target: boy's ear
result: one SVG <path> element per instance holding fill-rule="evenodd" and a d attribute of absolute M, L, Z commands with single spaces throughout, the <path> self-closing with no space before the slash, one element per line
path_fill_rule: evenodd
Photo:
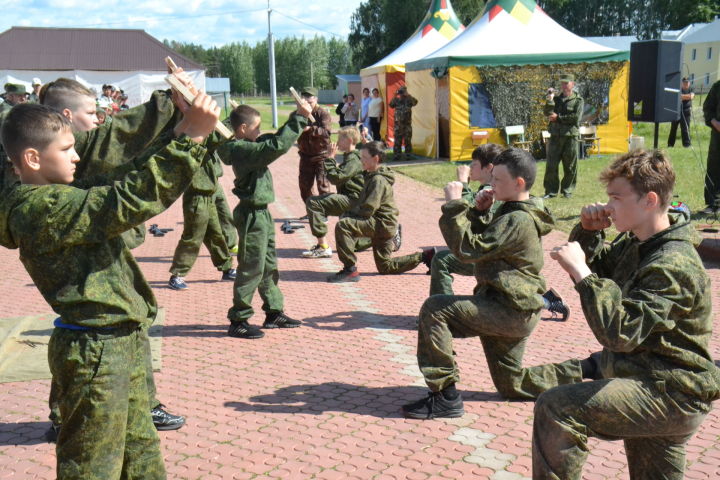
<path fill-rule="evenodd" d="M 64 108 L 61 113 L 64 116 L 72 123 L 73 119 L 73 115 L 71 110 L 67 108 Z"/>
<path fill-rule="evenodd" d="M 524 178 L 520 176 L 519 176 L 515 179 L 516 183 L 517 187 L 518 187 L 519 191 L 523 192 L 526 191 L 526 182 Z"/>
<path fill-rule="evenodd" d="M 39 151 L 33 148 L 28 148 L 23 150 L 21 154 L 21 167 L 24 168 L 26 167 L 32 171 L 38 171 L 40 168 L 40 155 Z"/>
<path fill-rule="evenodd" d="M 645 197 L 646 206 L 650 208 L 657 208 L 660 204 L 660 200 L 659 196 L 656 192 L 652 191 L 651 191 L 647 193 Z"/>

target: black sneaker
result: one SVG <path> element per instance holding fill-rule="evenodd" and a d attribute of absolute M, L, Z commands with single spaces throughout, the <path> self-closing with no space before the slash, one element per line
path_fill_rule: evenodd
<path fill-rule="evenodd" d="M 429 392 L 427 396 L 413 403 L 402 406 L 403 413 L 406 418 L 419 419 L 448 418 L 457 418 L 464 415 L 463 400 L 459 394 L 454 400 L 447 400 L 441 392 Z"/>
<path fill-rule="evenodd" d="M 56 443 L 58 438 L 61 425 L 51 422 L 49 429 L 45 433 L 45 438 L 48 443 Z"/>
<path fill-rule="evenodd" d="M 359 273 L 356 267 L 352 266 L 353 267 L 345 267 L 341 270 L 335 274 L 327 277 L 327 282 L 332 283 L 357 282 L 360 280 Z"/>
<path fill-rule="evenodd" d="M 393 252 L 397 252 L 401 247 L 402 243 L 402 229 L 400 224 L 399 223 L 395 234 L 392 239 L 393 248 Z"/>
<path fill-rule="evenodd" d="M 429 270 L 431 267 L 432 260 L 437 252 L 437 247 L 427 249 L 423 250 L 422 255 L 422 263 L 426 265 Z"/>
<path fill-rule="evenodd" d="M 268 313 L 264 322 L 262 328 L 268 329 L 279 328 L 296 328 L 302 325 L 301 321 L 293 319 L 284 314 L 285 313 L 281 311 L 277 312 Z"/>
<path fill-rule="evenodd" d="M 552 314 L 553 318 L 560 316 L 563 322 L 568 320 L 570 313 L 569 307 L 565 304 L 563 300 L 557 293 L 553 288 L 543 294 L 543 296 L 549 304 L 547 308 Z"/>
<path fill-rule="evenodd" d="M 222 275 L 221 280 L 226 281 L 234 281 L 236 278 L 236 269 L 232 268 L 229 269 L 224 271 Z"/>
<path fill-rule="evenodd" d="M 185 418 L 182 416 L 174 415 L 164 410 L 165 405 L 161 404 L 151 410 L 152 420 L 157 430 L 164 431 L 168 431 L 180 429 L 185 423 Z"/>
<path fill-rule="evenodd" d="M 246 320 L 241 322 L 231 322 L 228 332 L 229 336 L 237 338 L 252 339 L 258 339 L 264 337 L 264 334 L 259 328 L 249 324 Z"/>

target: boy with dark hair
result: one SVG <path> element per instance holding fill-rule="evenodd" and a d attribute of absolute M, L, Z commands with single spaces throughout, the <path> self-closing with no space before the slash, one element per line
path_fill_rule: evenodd
<path fill-rule="evenodd" d="M 587 377 L 595 381 L 559 386 L 540 395 L 535 406 L 533 433 L 533 479 L 579 479 L 588 453 L 587 437 L 623 439 L 631 478 L 664 479 L 682 479 L 685 465 L 685 444 L 698 428 L 712 407 L 710 403 L 720 397 L 720 374 L 708 350 L 713 324 L 710 280 L 695 249 L 696 233 L 684 214 L 667 214 L 676 176 L 664 152 L 639 150 L 619 157 L 601 174 L 609 199 L 607 204 L 597 203 L 582 207 L 580 222 L 570 234 L 570 242 L 553 250 L 550 254 L 571 277 L 579 294 L 586 320 L 603 349 L 582 362 L 575 361 L 576 383 Z M 609 245 L 604 244 L 605 230 L 612 224 L 621 234 Z"/>
<path fill-rule="evenodd" d="M 382 164 L 385 158 L 385 148 L 382 142 L 374 141 L 361 145 L 360 156 L 364 172 L 364 185 L 354 208 L 336 224 L 335 233 L 338 256 L 344 267 L 326 280 L 331 283 L 346 282 L 356 282 L 360 280 L 356 265 L 357 259 L 355 252 L 359 243 L 365 238 L 371 238 L 375 263 L 379 274 L 398 274 L 414 269 L 421 263 L 429 264 L 436 249 L 428 249 L 422 252 L 393 258 L 392 254 L 394 247 L 393 240 L 398 228 L 398 211 L 395 205 L 393 191 L 394 173 Z"/>
<path fill-rule="evenodd" d="M 86 132 L 91 135 L 98 126 L 94 92 L 75 80 L 66 78 L 60 78 L 43 86 L 39 95 L 40 103 L 56 110 L 68 119 L 76 138 Z M 149 343 L 146 348 L 148 354 L 146 377 L 148 385 L 151 412 L 155 426 L 160 430 L 173 430 L 181 428 L 185 422 L 184 417 L 169 413 L 157 398 Z M 138 167 L 135 162 L 127 162 L 120 165 L 96 166 L 95 171 L 115 172 L 110 176 L 96 174 L 91 179 L 87 173 L 74 175 L 72 185 L 85 188 L 110 184 L 113 178 L 118 179 Z M 55 382 L 51 384 L 50 401 L 50 418 L 52 425 L 45 436 L 49 441 L 55 441 L 62 422 L 59 410 Z M 145 224 L 140 224 L 120 234 L 128 248 L 132 249 L 144 242 Z M 110 144 L 111 148 L 121 146 Z"/>
<path fill-rule="evenodd" d="M 234 219 L 239 238 L 237 275 L 234 284 L 233 305 L 228 312 L 230 323 L 228 334 L 232 337 L 250 339 L 263 338 L 264 332 L 247 322 L 253 315 L 252 300 L 256 289 L 262 298 L 266 317 L 262 328 L 296 328 L 302 323 L 285 315 L 283 295 L 278 286 L 279 278 L 275 246 L 275 225 L 267 205 L 275 200 L 272 177 L 268 166 L 289 150 L 306 126 L 312 107 L 306 103 L 297 103 L 297 109 L 276 134 L 260 135 L 261 116 L 258 111 L 246 105 L 240 105 L 231 112 L 230 120 L 236 139 L 221 146 L 219 150 L 220 158 L 225 164 L 232 165 L 235 176 L 233 193 L 238 196 L 240 202 L 234 210 Z"/>
<path fill-rule="evenodd" d="M 45 106 L 33 104 L 19 106 L 9 114 L 2 128 L 2 142 L 22 183 L 5 193 L 0 200 L 0 244 L 8 248 L 19 248 L 21 261 L 45 299 L 59 315 L 49 344 L 48 361 L 56 385 L 63 423 L 57 442 L 57 476 L 59 480 L 87 478 L 129 478 L 166 479 L 159 443 L 148 407 L 148 391 L 146 381 L 146 329 L 157 312 L 156 300 L 140 269 L 119 234 L 163 211 L 186 189 L 206 149 L 200 144 L 213 129 L 220 110 L 210 96 L 200 94 L 175 129 L 179 139 L 170 141 L 146 162 L 145 167 L 110 186 L 80 189 L 71 186 L 79 157 L 74 148 L 74 138 L 69 121 L 61 114 Z"/>
<path fill-rule="evenodd" d="M 457 167 L 457 173 L 458 179 L 463 185 L 462 197 L 469 205 L 474 206 L 476 197 L 484 190 L 488 189 L 492 179 L 493 163 L 498 156 L 503 152 L 504 148 L 496 144 L 485 144 L 476 148 L 472 154 L 473 161 L 470 166 L 461 165 Z M 440 251 L 433 257 L 430 268 L 430 295 L 453 295 L 453 274 L 465 276 L 472 276 L 474 271 L 474 264 L 460 260 L 448 250 Z M 559 315 L 562 321 L 566 321 L 570 313 L 570 309 L 554 289 L 549 289 L 542 295 L 545 309 L 549 310 L 553 315 Z M 467 211 L 473 232 L 479 233 L 492 219 L 494 214 L 503 202 L 494 202 L 492 208 L 482 211 L 472 208 Z M 530 200 L 541 210 L 544 206 L 541 198 L 530 196 Z M 471 180 L 481 182 L 478 191 L 473 191 L 468 184 Z"/>
<path fill-rule="evenodd" d="M 451 182 L 445 187 L 446 203 L 442 208 L 440 228 L 451 252 L 463 261 L 472 262 L 477 283 L 473 296 L 433 295 L 426 300 L 420 311 L 417 354 L 419 366 L 431 391 L 428 397 L 402 407 L 407 418 L 460 417 L 464 412 L 462 399 L 455 385 L 460 379 L 453 349 L 453 339 L 480 336 L 492 379 L 501 395 L 511 398 L 532 398 L 549 387 L 568 382 L 565 366 L 543 366 L 530 369 L 522 368 L 522 359 L 526 342 L 538 322 L 543 304 L 541 295 L 546 289 L 541 272 L 544 263 L 541 237 L 551 232 L 554 223 L 552 216 L 544 209 L 539 208 L 530 198 L 529 191 L 536 178 L 536 162 L 528 152 L 510 147 L 494 160 L 492 190 L 483 190 L 476 200 L 475 208 L 481 212 L 487 210 L 495 199 L 503 202 L 489 223 L 480 229 L 472 224 L 468 213 L 472 206 L 462 199 L 463 183 Z"/>
<path fill-rule="evenodd" d="M 339 131 L 337 144 L 331 143 L 330 152 L 324 166 L 329 181 L 336 186 L 338 193 L 315 196 L 310 197 L 306 202 L 307 214 L 311 231 L 317 239 L 317 244 L 310 249 L 301 253 L 304 258 L 332 258 L 332 250 L 326 241 L 327 229 L 327 215 L 340 216 L 350 210 L 354 203 L 359 197 L 364 184 L 363 167 L 356 149 L 356 145 L 360 140 L 360 132 L 353 126 L 346 126 Z M 335 157 L 338 150 L 343 153 L 340 165 L 336 162 Z"/>

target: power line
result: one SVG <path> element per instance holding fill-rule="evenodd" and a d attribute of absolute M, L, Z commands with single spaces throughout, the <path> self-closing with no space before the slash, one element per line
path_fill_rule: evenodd
<path fill-rule="evenodd" d="M 159 21 L 178 19 L 193 19 L 206 17 L 221 16 L 266 11 L 265 7 L 264 8 L 251 9 L 231 11 L 226 11 L 203 14 L 182 15 L 168 16 L 146 16 L 140 19 L 111 22 L 101 22 L 89 24 L 69 25 L 64 28 L 77 28 L 92 27 L 116 25 L 123 25 L 135 23 L 147 22 L 153 20 L 161 20 Z"/>
<path fill-rule="evenodd" d="M 277 13 L 285 17 L 298 23 L 302 24 L 319 31 L 339 38 L 344 38 L 343 36 L 317 27 L 311 24 L 286 14 L 276 9 L 273 9 L 273 12 Z"/>

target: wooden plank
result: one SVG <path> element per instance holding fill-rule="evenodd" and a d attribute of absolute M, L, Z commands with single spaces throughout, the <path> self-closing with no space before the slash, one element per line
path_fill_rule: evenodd
<path fill-rule="evenodd" d="M 298 103 L 303 104 L 307 103 L 297 92 L 292 86 L 289 89 L 291 94 Z M 315 122 L 315 120 L 311 113 L 310 115 L 309 113 L 308 120 L 311 122 Z"/>
<path fill-rule="evenodd" d="M 173 75 L 167 75 L 165 79 L 168 84 L 179 93 L 180 93 L 187 102 L 191 104 L 195 100 L 195 95 L 178 79 Z M 219 120 L 215 126 L 215 130 L 226 139 L 230 139 L 234 136 L 233 132 L 221 122 Z"/>

